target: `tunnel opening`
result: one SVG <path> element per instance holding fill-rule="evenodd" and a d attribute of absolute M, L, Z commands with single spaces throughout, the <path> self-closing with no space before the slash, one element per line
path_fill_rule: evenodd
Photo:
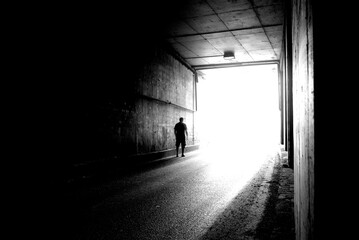
<path fill-rule="evenodd" d="M 278 91 L 278 73 L 276 64 L 268 64 L 266 65 L 247 66 L 224 68 L 208 69 L 199 71 L 200 79 L 198 83 L 198 108 L 197 121 L 198 131 L 202 153 L 207 156 L 208 160 L 218 163 L 216 168 L 218 172 L 226 165 L 227 170 L 234 169 L 233 165 L 239 166 L 243 169 L 256 171 L 268 154 L 273 154 L 273 151 L 277 151 L 280 141 L 280 115 Z"/>

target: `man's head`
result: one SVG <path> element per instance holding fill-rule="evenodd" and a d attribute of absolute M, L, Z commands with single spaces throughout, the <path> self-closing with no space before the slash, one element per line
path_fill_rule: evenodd
<path fill-rule="evenodd" d="M 179 119 L 182 124 L 183 121 L 183 117 L 180 117 Z"/>

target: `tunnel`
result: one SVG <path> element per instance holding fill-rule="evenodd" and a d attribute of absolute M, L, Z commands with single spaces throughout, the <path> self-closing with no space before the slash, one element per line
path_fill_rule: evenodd
<path fill-rule="evenodd" d="M 48 239 L 172 239 L 321 239 L 343 234 L 338 211 L 331 209 L 338 197 L 327 182 L 336 167 L 329 159 L 341 154 L 326 151 L 335 145 L 327 136 L 326 128 L 331 110 L 327 104 L 333 101 L 332 96 L 325 90 L 328 85 L 326 73 L 330 61 L 324 54 L 329 43 L 320 44 L 326 34 L 325 21 L 317 17 L 323 10 L 311 0 L 202 0 L 156 1 L 125 1 L 114 5 L 87 2 L 62 6 L 57 23 L 48 27 L 55 29 L 53 51 L 57 61 L 47 63 L 52 86 L 46 93 L 57 102 L 47 108 L 55 110 L 55 115 L 45 117 L 49 121 L 57 122 L 48 128 L 55 141 L 48 141 L 51 151 L 46 162 L 47 183 L 52 195 L 40 203 L 50 211 L 44 210 L 44 227 L 39 230 Z M 225 160 L 211 165 L 203 152 L 206 148 L 200 130 L 200 86 L 208 80 L 208 71 L 268 67 L 275 70 L 276 99 L 278 115 L 277 141 L 269 156 L 260 155 L 262 147 L 256 141 L 265 137 L 264 130 L 257 131 L 247 158 L 262 158 L 263 162 L 257 162 L 258 168 L 239 174 L 242 167 Z M 184 118 L 188 133 L 186 140 L 185 157 L 176 157 L 174 127 L 180 117 Z M 226 159 L 232 158 L 226 152 L 235 148 L 237 156 L 245 156 L 241 143 L 232 140 L 232 145 L 225 144 L 215 157 Z M 183 212 L 194 212 L 194 206 L 202 206 L 191 218 Z M 212 110 L 216 116 L 221 116 L 222 106 Z M 277 213 L 284 205 L 287 212 Z M 222 174 L 213 170 L 226 169 Z M 220 131 L 222 126 L 216 126 L 214 131 Z M 213 100 L 221 100 L 213 93 Z M 224 79 L 218 79 L 219 84 L 224 84 Z M 238 176 L 249 176 L 246 181 Z M 248 203 L 248 209 L 241 206 Z M 252 171 L 258 175 L 248 175 Z"/>

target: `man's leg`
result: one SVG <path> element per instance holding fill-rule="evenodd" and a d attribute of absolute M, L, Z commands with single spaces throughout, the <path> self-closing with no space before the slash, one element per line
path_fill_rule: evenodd
<path fill-rule="evenodd" d="M 178 157 L 179 147 L 179 145 L 177 141 L 176 142 L 176 157 Z"/>
<path fill-rule="evenodd" d="M 182 156 L 183 157 L 185 157 L 184 152 L 185 147 L 185 143 L 182 142 L 181 144 Z"/>

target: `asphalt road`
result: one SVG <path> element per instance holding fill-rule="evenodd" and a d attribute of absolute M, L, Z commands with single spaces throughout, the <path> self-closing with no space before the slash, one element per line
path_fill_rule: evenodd
<path fill-rule="evenodd" d="M 223 153 L 209 154 L 198 152 L 189 153 L 183 158 L 170 158 L 145 167 L 135 172 L 117 177 L 109 181 L 83 188 L 67 193 L 68 204 L 63 223 L 64 232 L 67 234 L 66 239 L 187 239 L 250 239 L 254 237 L 256 226 L 261 220 L 268 196 L 268 190 L 275 166 L 277 155 L 277 151 L 268 151 L 264 153 L 249 152 L 245 154 Z"/>

